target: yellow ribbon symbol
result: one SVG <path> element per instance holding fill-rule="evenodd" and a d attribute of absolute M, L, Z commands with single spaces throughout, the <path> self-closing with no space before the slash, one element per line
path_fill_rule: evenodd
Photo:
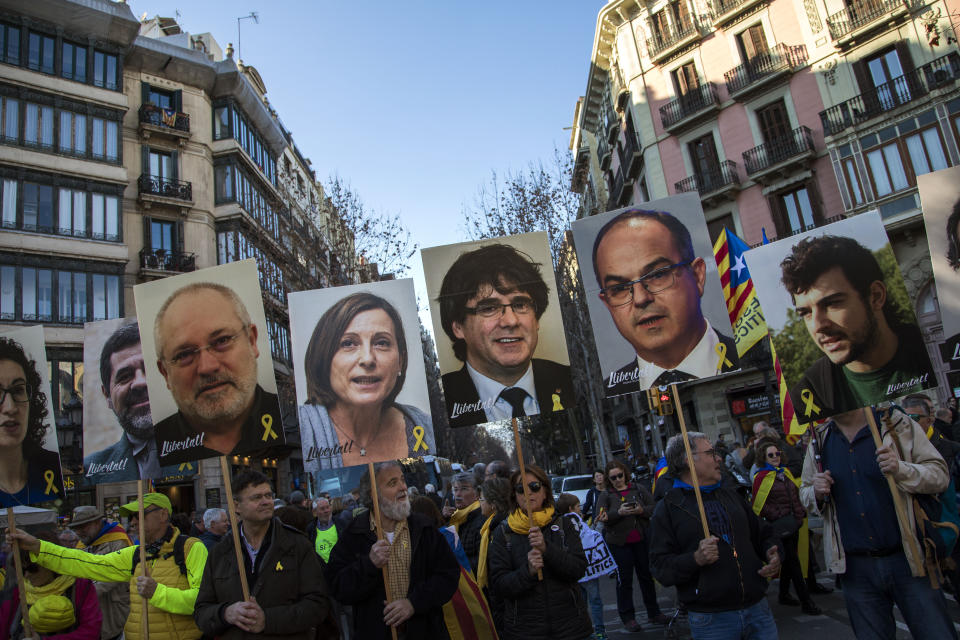
<path fill-rule="evenodd" d="M 555 392 L 552 396 L 553 406 L 552 411 L 555 412 L 559 411 L 563 411 L 564 409 L 561 403 L 559 394 Z"/>
<path fill-rule="evenodd" d="M 48 496 L 51 492 L 58 494 L 59 490 L 54 483 L 56 477 L 53 471 L 48 469 L 43 474 L 45 480 L 47 484 L 44 490 L 44 494 Z"/>
<path fill-rule="evenodd" d="M 416 440 L 413 452 L 416 452 L 422 447 L 425 452 L 430 451 L 427 445 L 424 441 L 425 431 L 423 427 L 418 425 L 414 427 L 412 431 L 414 436 L 415 436 Z"/>
<path fill-rule="evenodd" d="M 275 568 L 276 571 L 283 571 L 283 566 L 280 561 L 278 561 Z"/>
<path fill-rule="evenodd" d="M 277 439 L 278 437 L 277 433 L 272 429 L 272 415 L 268 414 L 264 414 L 261 418 L 261 423 L 264 428 L 264 433 L 262 437 L 262 441 L 266 442 L 269 437 L 273 439 Z"/>
<path fill-rule="evenodd" d="M 714 348 L 719 357 L 717 363 L 716 369 L 718 373 L 723 371 L 723 367 L 725 366 L 731 369 L 733 368 L 733 362 L 726 357 L 727 349 L 727 345 L 721 342 L 720 342 Z"/>
<path fill-rule="evenodd" d="M 804 403 L 804 412 L 807 417 L 811 417 L 811 412 L 815 414 L 819 415 L 820 409 L 814 402 L 814 398 L 812 392 L 808 389 L 803 389 L 801 393 L 801 397 Z"/>
<path fill-rule="evenodd" d="M 193 470 L 192 464 L 189 462 L 183 462 L 185 463 L 180 463 L 179 467 L 179 471 L 183 471 L 185 467 L 189 470 Z"/>

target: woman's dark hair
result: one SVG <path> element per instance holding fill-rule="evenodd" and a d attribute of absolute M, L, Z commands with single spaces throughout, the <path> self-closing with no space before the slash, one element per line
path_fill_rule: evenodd
<path fill-rule="evenodd" d="M 414 513 L 419 513 L 425 516 L 438 528 L 443 527 L 445 523 L 441 513 L 434 502 L 429 498 L 425 496 L 417 496 L 411 502 L 411 511 Z"/>
<path fill-rule="evenodd" d="M 562 493 L 558 498 L 556 504 L 556 510 L 559 514 L 564 515 L 573 511 L 574 507 L 581 501 L 575 495 L 568 493 Z"/>
<path fill-rule="evenodd" d="M 511 504 L 510 496 L 513 491 L 510 481 L 501 477 L 494 476 L 484 481 L 480 488 L 481 494 L 485 500 L 492 505 L 496 513 L 501 515 L 509 512 Z"/>
<path fill-rule="evenodd" d="M 768 438 L 762 438 L 755 443 L 755 453 L 758 466 L 761 466 L 768 462 L 766 455 L 766 449 L 772 446 L 781 452 L 781 466 L 785 466 L 784 464 L 787 458 L 787 454 L 782 451 L 780 442 L 776 440 Z"/>
<path fill-rule="evenodd" d="M 624 475 L 624 482 L 629 486 L 631 479 L 631 473 L 627 466 L 622 462 L 618 460 L 610 460 L 605 467 L 604 476 L 605 485 L 608 491 L 614 491 L 616 490 L 609 478 L 609 472 L 614 469 L 619 469 L 623 471 Z"/>
<path fill-rule="evenodd" d="M 336 303 L 322 315 L 313 332 L 305 354 L 304 364 L 307 387 L 308 404 L 320 405 L 328 407 L 334 405 L 338 399 L 330 383 L 330 374 L 331 362 L 339 348 L 340 341 L 353 319 L 362 312 L 380 309 L 388 315 L 392 322 L 400 358 L 401 370 L 397 383 L 384 402 L 383 411 L 391 406 L 404 385 L 408 360 L 407 345 L 403 325 L 398 312 L 390 302 L 371 293 L 361 292 L 347 296 Z"/>
<path fill-rule="evenodd" d="M 46 395 L 43 391 L 43 385 L 34 360 L 29 359 L 21 345 L 10 338 L 0 337 L 0 361 L 9 360 L 19 365 L 24 371 L 26 383 L 29 387 L 31 392 L 28 409 L 27 431 L 23 444 L 23 456 L 27 459 L 42 450 L 47 427 L 44 421 L 48 414 Z"/>
<path fill-rule="evenodd" d="M 545 494 L 544 507 L 555 505 L 550 483 L 544 470 L 537 466 L 533 465 L 525 465 L 525 472 L 534 476 L 541 484 Z M 519 505 L 515 488 L 519 482 L 526 480 L 521 475 L 519 468 L 511 474 L 510 483 L 510 506 L 511 510 L 518 509 Z"/>
<path fill-rule="evenodd" d="M 957 228 L 960 223 L 960 199 L 955 204 L 947 222 L 947 233 L 948 247 L 946 257 L 951 268 L 956 272 L 960 267 L 960 237 L 957 232 Z"/>

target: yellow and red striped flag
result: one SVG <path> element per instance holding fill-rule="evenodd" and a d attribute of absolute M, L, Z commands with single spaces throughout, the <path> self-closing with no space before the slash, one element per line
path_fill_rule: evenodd
<path fill-rule="evenodd" d="M 771 337 L 770 343 L 770 347 L 776 375 L 782 416 L 783 429 L 788 441 L 792 445 L 807 430 L 808 423 L 801 424 L 798 420 L 791 399 L 775 349 L 774 342 Z"/>
<path fill-rule="evenodd" d="M 738 354 L 741 357 L 767 334 L 768 330 L 743 254 L 749 247 L 745 242 L 733 233 L 724 228 L 721 232 L 713 249 L 732 327 Z"/>

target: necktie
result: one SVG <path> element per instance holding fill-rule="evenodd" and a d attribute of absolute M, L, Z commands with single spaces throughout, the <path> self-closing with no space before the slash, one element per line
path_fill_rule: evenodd
<path fill-rule="evenodd" d="M 684 382 L 696 378 L 692 375 L 678 370 L 667 370 L 660 374 L 655 380 L 653 386 L 667 386 L 671 384 Z"/>
<path fill-rule="evenodd" d="M 500 394 L 500 397 L 507 401 L 512 408 L 512 418 L 524 417 L 526 414 L 523 407 L 523 404 L 528 395 L 526 391 L 517 387 L 505 388 Z"/>

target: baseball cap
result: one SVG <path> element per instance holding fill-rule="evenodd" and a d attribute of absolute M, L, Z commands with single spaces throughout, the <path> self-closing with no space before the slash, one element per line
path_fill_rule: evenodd
<path fill-rule="evenodd" d="M 169 498 L 165 495 L 160 493 L 153 492 L 144 494 L 143 498 L 144 510 L 152 506 L 162 507 L 172 514 L 172 507 Z M 138 514 L 139 506 L 136 500 L 119 507 L 119 515 L 129 517 Z"/>

